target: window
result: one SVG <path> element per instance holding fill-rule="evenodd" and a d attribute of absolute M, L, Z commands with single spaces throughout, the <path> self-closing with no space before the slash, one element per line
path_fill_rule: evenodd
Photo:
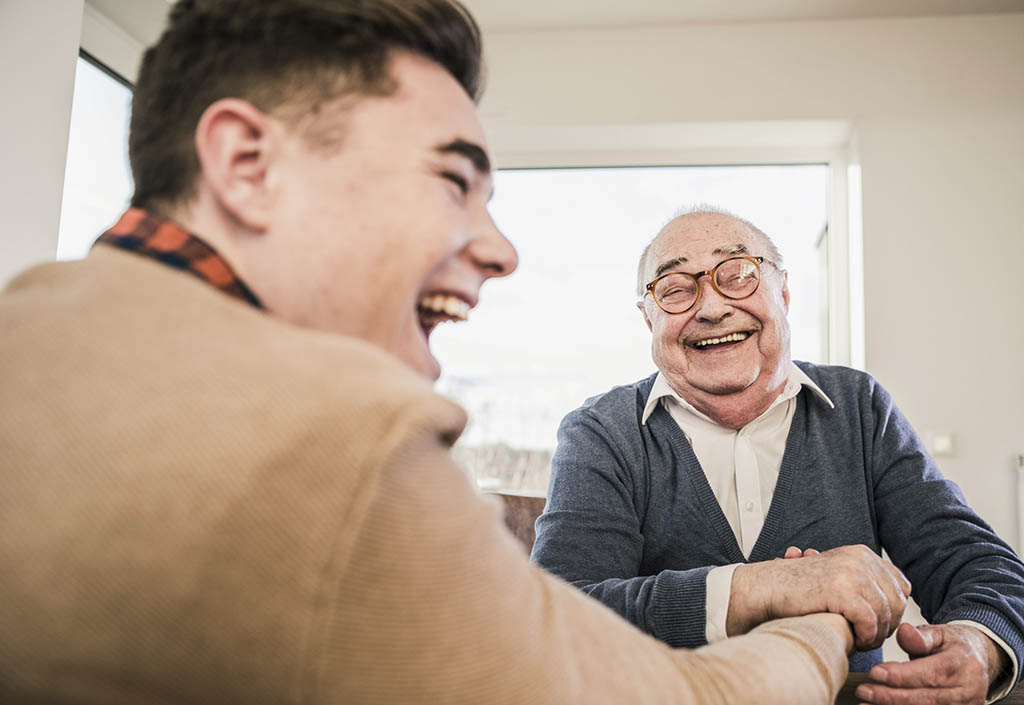
<path fill-rule="evenodd" d="M 431 340 L 444 372 L 437 389 L 460 403 L 469 411 L 469 426 L 455 449 L 458 460 L 482 488 L 544 494 L 560 419 L 586 399 L 618 385 L 635 381 L 656 371 L 649 355 L 650 335 L 635 305 L 636 265 L 642 249 L 680 206 L 707 203 L 723 207 L 754 223 L 773 238 L 783 255 L 789 275 L 794 358 L 828 363 L 826 233 L 829 185 L 827 164 L 785 166 L 669 167 L 508 170 L 497 173 L 492 215 L 520 252 L 520 268 L 509 278 L 488 283 L 468 324 L 441 326 Z"/>
<path fill-rule="evenodd" d="M 84 257 L 98 235 L 113 223 L 128 204 L 132 191 L 132 184 L 127 154 L 127 141 L 132 93 L 128 83 L 82 54 L 77 63 L 57 251 L 57 259 L 64 260 Z"/>

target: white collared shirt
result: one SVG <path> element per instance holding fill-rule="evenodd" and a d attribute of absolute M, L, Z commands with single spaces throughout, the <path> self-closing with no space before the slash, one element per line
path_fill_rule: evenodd
<path fill-rule="evenodd" d="M 644 425 L 659 404 L 663 405 L 686 436 L 731 527 L 745 557 L 749 557 L 763 526 L 778 478 L 789 432 L 796 409 L 796 397 L 805 385 L 834 410 L 834 404 L 819 386 L 794 364 L 790 362 L 790 370 L 783 390 L 765 412 L 739 430 L 730 429 L 717 424 L 674 392 L 661 372 L 656 376 L 640 422 Z M 706 638 L 709 644 L 727 637 L 726 624 L 732 576 L 738 564 L 715 567 L 706 576 Z M 1016 680 L 1017 664 L 1015 654 L 1004 641 L 982 624 L 958 619 L 950 624 L 967 624 L 979 629 L 999 645 L 1008 655 L 1012 663 L 1012 677 L 1003 688 L 986 702 L 1003 697 Z"/>
<path fill-rule="evenodd" d="M 749 557 L 763 526 L 780 470 L 786 442 L 796 407 L 796 396 L 805 384 L 831 408 L 835 406 L 822 390 L 794 364 L 790 363 L 790 371 L 782 391 L 765 412 L 739 430 L 729 429 L 718 424 L 696 409 L 673 391 L 662 373 L 657 375 L 642 416 L 644 425 L 660 401 L 685 434 L 732 529 L 745 556 Z"/>

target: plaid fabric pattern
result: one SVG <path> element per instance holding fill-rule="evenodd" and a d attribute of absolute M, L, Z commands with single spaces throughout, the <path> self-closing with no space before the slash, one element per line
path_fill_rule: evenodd
<path fill-rule="evenodd" d="M 173 222 L 158 217 L 138 208 L 131 208 L 124 213 L 116 224 L 100 236 L 96 242 L 108 245 L 149 257 L 169 266 L 189 272 L 229 295 L 259 308 L 263 308 L 259 299 L 235 273 L 224 259 L 211 247 Z"/>

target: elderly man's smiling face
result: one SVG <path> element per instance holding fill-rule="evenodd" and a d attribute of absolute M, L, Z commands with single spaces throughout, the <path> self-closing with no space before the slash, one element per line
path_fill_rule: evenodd
<path fill-rule="evenodd" d="M 645 262 L 645 282 L 671 271 L 694 273 L 712 269 L 722 261 L 736 255 L 762 256 L 761 282 L 756 292 L 745 299 L 729 300 L 713 289 L 707 276 L 700 278 L 700 297 L 690 310 L 679 314 L 667 314 L 656 305 L 650 294 L 645 295 L 641 307 L 652 334 L 652 357 L 676 393 L 718 422 L 734 427 L 760 415 L 777 395 L 787 376 L 790 363 L 790 330 L 786 319 L 789 297 L 785 274 L 770 263 L 767 242 L 743 223 L 723 214 L 697 213 L 676 218 L 665 227 L 651 247 Z"/>

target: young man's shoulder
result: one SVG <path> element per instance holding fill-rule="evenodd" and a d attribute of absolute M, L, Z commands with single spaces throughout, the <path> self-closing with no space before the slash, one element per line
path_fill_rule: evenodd
<path fill-rule="evenodd" d="M 5 360 L 5 378 L 27 380 L 44 372 L 54 380 L 52 404 L 61 410 L 75 407 L 74 398 L 90 398 L 100 401 L 111 417 L 135 404 L 166 415 L 166 421 L 206 436 L 194 419 L 207 418 L 211 435 L 233 426 L 234 434 L 251 429 L 254 443 L 261 444 L 320 425 L 336 438 L 350 427 L 359 438 L 394 436 L 395 429 L 433 430 L 447 438 L 459 435 L 466 420 L 461 409 L 434 393 L 430 384 L 396 358 L 360 339 L 304 329 L 278 320 L 273 315 L 225 295 L 194 276 L 141 257 L 108 248 L 99 248 L 86 261 L 37 267 L 16 279 L 0 297 L 0 324 L 18 333 L 0 344 L 0 359 Z M 57 358 L 65 361 L 61 368 L 40 369 Z M 74 423 L 88 424 L 98 419 L 75 418 Z"/>

